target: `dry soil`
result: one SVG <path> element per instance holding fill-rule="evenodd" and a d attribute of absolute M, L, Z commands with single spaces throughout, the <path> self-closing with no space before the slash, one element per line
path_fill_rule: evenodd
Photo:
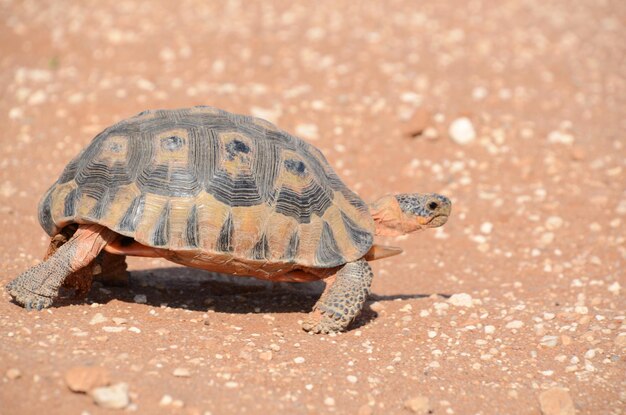
<path fill-rule="evenodd" d="M 0 4 L 0 253 L 2 285 L 41 260 L 48 241 L 37 220 L 37 201 L 71 159 L 105 126 L 149 108 L 174 108 L 203 104 L 263 117 L 319 146 L 346 183 L 368 201 L 392 192 L 435 191 L 453 199 L 453 214 L 446 227 L 383 242 L 403 246 L 405 254 L 372 264 L 376 275 L 371 300 L 350 330 L 340 335 L 308 335 L 299 325 L 320 294 L 321 285 L 276 285 L 211 275 L 158 260 L 131 260 L 131 287 L 113 288 L 95 285 L 85 301 L 67 302 L 41 312 L 26 312 L 0 292 L 0 414 L 100 414 L 107 403 L 124 407 L 120 412 L 198 414 L 403 414 L 617 414 L 626 413 L 626 239 L 626 30 L 624 1 L 341 1 L 20 1 L 2 0 Z M 117 386 L 86 394 L 69 390 L 72 381 L 89 390 L 101 382 Z"/>

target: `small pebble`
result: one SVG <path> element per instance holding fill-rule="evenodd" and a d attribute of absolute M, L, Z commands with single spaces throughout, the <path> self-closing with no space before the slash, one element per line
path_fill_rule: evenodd
<path fill-rule="evenodd" d="M 448 131 L 451 138 L 455 143 L 462 145 L 468 144 L 472 142 L 476 139 L 476 133 L 473 125 L 470 119 L 466 117 L 462 117 L 453 121 L 450 126 Z"/>
<path fill-rule="evenodd" d="M 453 294 L 447 301 L 451 304 L 455 306 L 462 307 L 472 307 L 473 305 L 473 301 L 472 296 L 466 293 L 460 293 L 458 294 Z"/>
<path fill-rule="evenodd" d="M 271 361 L 273 356 L 271 350 L 267 350 L 259 353 L 259 358 L 262 360 L 267 361 Z"/>
<path fill-rule="evenodd" d="M 92 318 L 89 323 L 91 325 L 99 324 L 108 321 L 108 317 L 107 319 L 103 314 L 99 313 L 96 313 Z"/>
<path fill-rule="evenodd" d="M 119 383 L 106 387 L 99 387 L 91 390 L 89 393 L 96 404 L 104 408 L 115 409 L 121 409 L 126 407 L 130 402 L 130 398 L 128 392 L 128 385 L 125 383 Z"/>
<path fill-rule="evenodd" d="M 294 362 L 298 364 L 300 364 L 305 362 L 305 358 L 303 357 L 297 357 L 293 359 Z"/>
<path fill-rule="evenodd" d="M 505 328 L 510 329 L 517 329 L 521 328 L 524 324 L 522 321 L 518 320 L 514 320 L 506 324 Z"/>
<path fill-rule="evenodd" d="M 608 291 L 615 295 L 619 295 L 620 289 L 621 291 L 621 286 L 619 282 L 617 281 L 616 281 L 610 285 L 609 284 Z"/>
<path fill-rule="evenodd" d="M 94 388 L 110 385 L 110 377 L 107 369 L 99 366 L 78 366 L 70 369 L 65 373 L 64 378 L 67 385 L 71 391 L 85 393 Z"/>
<path fill-rule="evenodd" d="M 173 398 L 169 395 L 166 394 L 165 396 L 164 394 L 159 403 L 160 406 L 166 406 L 170 405 L 173 401 Z"/>
<path fill-rule="evenodd" d="M 558 338 L 557 336 L 549 335 L 544 335 L 540 340 L 540 345 L 547 347 L 555 347 L 558 343 Z"/>
<path fill-rule="evenodd" d="M 191 375 L 191 373 L 189 369 L 180 367 L 182 368 L 176 368 L 172 373 L 174 376 L 179 377 L 190 377 Z"/>
<path fill-rule="evenodd" d="M 120 326 L 105 326 L 101 328 L 103 331 L 111 333 L 118 333 L 126 330 L 126 327 Z"/>
<path fill-rule="evenodd" d="M 21 377 L 21 372 L 19 369 L 15 368 L 11 368 L 7 370 L 5 374 L 7 378 L 13 380 L 17 379 Z"/>
<path fill-rule="evenodd" d="M 485 222 L 481 225 L 480 230 L 483 234 L 489 234 L 492 232 L 493 228 L 493 224 L 490 222 Z"/>
<path fill-rule="evenodd" d="M 314 141 L 319 139 L 319 134 L 317 125 L 309 123 L 304 124 L 298 124 L 295 129 L 295 135 L 305 139 Z"/>
<path fill-rule="evenodd" d="M 409 399 L 404 402 L 404 407 L 410 411 L 417 414 L 428 414 L 430 410 L 429 398 L 424 396 L 420 396 L 413 398 Z"/>

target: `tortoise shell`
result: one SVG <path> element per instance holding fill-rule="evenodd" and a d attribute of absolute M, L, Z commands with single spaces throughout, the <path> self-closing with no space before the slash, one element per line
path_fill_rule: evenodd
<path fill-rule="evenodd" d="M 183 257 L 194 259 L 178 262 L 200 264 L 218 259 L 224 264 L 232 260 L 237 263 L 289 264 L 313 268 L 331 268 L 356 260 L 367 253 L 373 242 L 374 224 L 366 204 L 342 182 L 317 148 L 261 119 L 231 113 L 210 107 L 196 107 L 187 109 L 146 111 L 109 127 L 95 137 L 86 149 L 70 162 L 54 185 L 46 193 L 39 204 L 39 222 L 51 237 L 72 223 L 97 223 L 147 246 L 173 252 L 170 259 Z"/>

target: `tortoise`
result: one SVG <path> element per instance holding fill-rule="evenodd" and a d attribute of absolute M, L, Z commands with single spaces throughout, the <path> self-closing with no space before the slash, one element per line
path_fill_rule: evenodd
<path fill-rule="evenodd" d="M 374 235 L 398 235 L 443 225 L 451 212 L 451 202 L 444 196 L 432 193 L 387 195 L 369 205 L 343 183 L 319 149 L 259 118 L 232 113 L 206 106 L 182 109 L 145 111 L 111 126 L 96 136 L 84 150 L 66 166 L 60 177 L 43 196 L 38 207 L 40 224 L 52 239 L 44 261 L 24 272 L 6 286 L 14 301 L 30 310 L 50 307 L 64 284 L 73 285 L 85 295 L 95 275 L 114 283 L 124 280 L 126 273 L 125 256 L 161 257 L 173 262 L 210 271 L 277 281 L 303 282 L 326 279 L 326 289 L 302 326 L 306 331 L 327 333 L 344 330 L 360 312 L 368 295 L 373 276 L 369 261 L 401 253 L 400 248 L 374 244 Z"/>

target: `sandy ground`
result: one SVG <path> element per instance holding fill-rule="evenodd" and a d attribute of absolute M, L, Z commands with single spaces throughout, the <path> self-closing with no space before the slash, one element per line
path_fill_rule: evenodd
<path fill-rule="evenodd" d="M 99 366 L 128 404 L 119 412 L 201 414 L 384 414 L 407 413 L 460 414 L 626 414 L 626 237 L 626 41 L 626 7 L 622 1 L 501 1 L 365 2 L 63 1 L 46 2 L 1 0 L 0 5 L 0 157 L 1 285 L 40 260 L 48 242 L 36 219 L 36 203 L 71 158 L 107 125 L 149 108 L 172 108 L 203 104 L 263 117 L 319 146 L 347 184 L 368 201 L 391 192 L 436 191 L 453 199 L 453 216 L 444 228 L 385 242 L 403 246 L 405 254 L 372 264 L 376 275 L 371 302 L 348 332 L 335 336 L 308 335 L 299 324 L 315 302 L 321 285 L 270 285 L 243 279 L 223 279 L 158 260 L 132 260 L 130 288 L 94 287 L 85 301 L 65 303 L 42 312 L 28 312 L 9 301 L 7 292 L 0 293 L 0 414 L 112 414 L 95 403 L 92 394 L 73 393 L 66 383 L 67 374 Z"/>

